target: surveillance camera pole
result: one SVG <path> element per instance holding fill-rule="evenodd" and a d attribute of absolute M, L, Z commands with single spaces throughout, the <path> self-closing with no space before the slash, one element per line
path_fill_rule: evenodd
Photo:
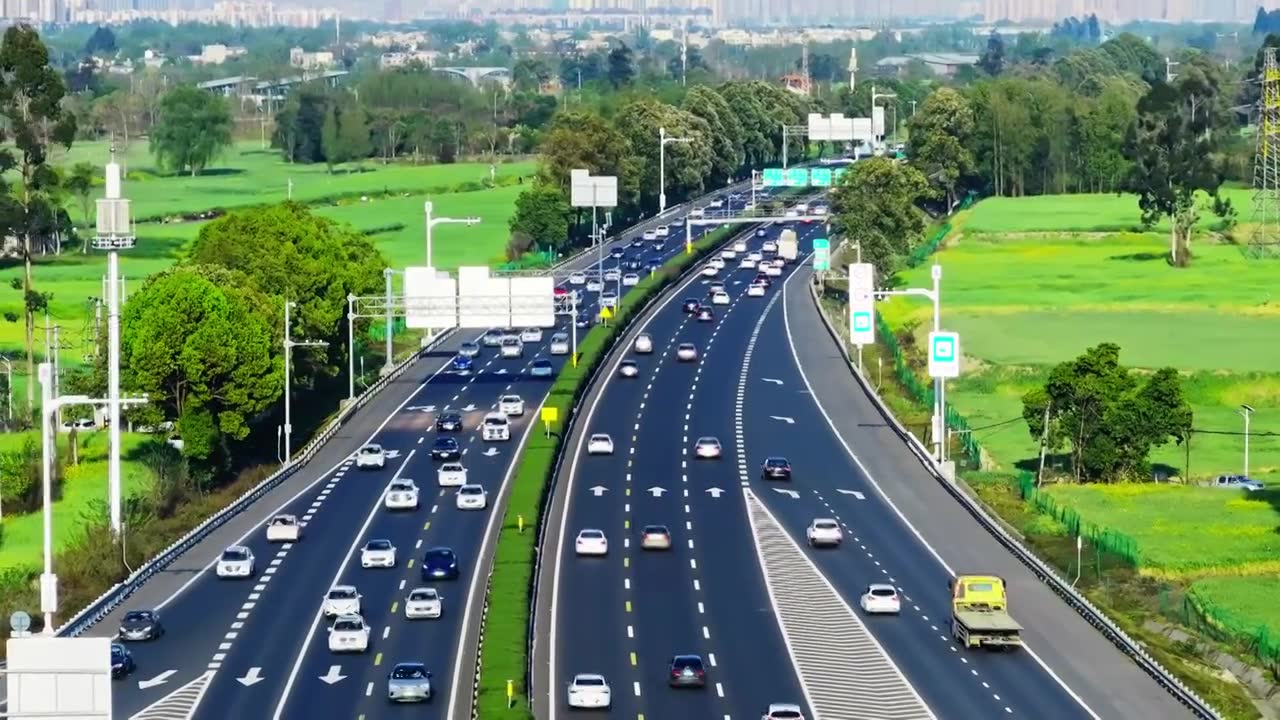
<path fill-rule="evenodd" d="M 668 136 L 665 131 L 665 127 L 659 127 L 660 153 L 660 177 L 659 210 L 660 214 L 665 211 L 667 203 L 665 189 L 665 148 L 668 143 L 687 143 L 692 141 L 693 138 Z"/>
<path fill-rule="evenodd" d="M 291 460 L 291 352 L 293 347 L 325 347 L 329 343 L 322 341 L 295 341 L 291 339 L 290 310 L 298 304 L 292 301 L 286 301 L 284 309 L 284 337 L 283 341 L 285 382 L 284 395 L 285 420 L 283 433 L 284 437 L 284 464 L 287 465 Z M 386 329 L 390 334 L 390 326 Z"/>

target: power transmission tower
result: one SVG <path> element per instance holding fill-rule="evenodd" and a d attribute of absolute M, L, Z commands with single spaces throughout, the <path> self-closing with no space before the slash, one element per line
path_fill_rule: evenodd
<path fill-rule="evenodd" d="M 1244 253 L 1253 258 L 1274 258 L 1280 256 L 1280 67 L 1277 63 L 1276 50 L 1268 47 L 1265 52 L 1263 72 L 1259 80 L 1261 85 L 1253 186 L 1253 232 Z"/>

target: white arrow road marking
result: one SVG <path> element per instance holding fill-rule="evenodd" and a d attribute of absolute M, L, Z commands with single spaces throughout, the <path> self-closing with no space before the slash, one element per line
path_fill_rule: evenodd
<path fill-rule="evenodd" d="M 167 670 L 155 676 L 151 679 L 137 682 L 140 689 L 147 689 L 165 684 L 169 678 L 177 672 L 176 670 Z"/>
<path fill-rule="evenodd" d="M 266 678 L 261 677 L 261 667 L 251 667 L 248 671 L 245 676 L 236 679 L 238 682 L 247 687 L 249 687 L 265 679 Z"/>
<path fill-rule="evenodd" d="M 778 488 L 774 488 L 775 492 L 787 495 L 794 499 L 799 499 L 799 492 L 794 490 Z"/>
<path fill-rule="evenodd" d="M 600 497 L 607 491 L 606 487 L 597 485 L 591 488 L 590 489 L 594 496 Z"/>
<path fill-rule="evenodd" d="M 492 457 L 498 455 L 499 451 L 494 447 L 490 447 L 482 454 L 487 457 Z"/>
<path fill-rule="evenodd" d="M 713 498 L 719 498 L 724 491 L 724 490 L 718 487 L 707 488 L 706 491 L 707 493 L 711 494 Z"/>
<path fill-rule="evenodd" d="M 782 380 L 773 378 L 762 378 L 763 381 L 779 385 L 783 385 L 784 384 Z"/>
<path fill-rule="evenodd" d="M 463 412 L 471 412 L 477 409 L 474 404 L 469 404 L 462 409 Z"/>
<path fill-rule="evenodd" d="M 437 406 L 433 405 L 421 405 L 417 406 L 410 406 L 405 409 L 412 411 L 419 411 L 425 413 L 430 413 L 435 412 Z"/>
<path fill-rule="evenodd" d="M 341 667 L 338 665 L 332 665 L 329 669 L 326 675 L 320 677 L 321 680 L 327 684 L 332 685 L 348 677 L 341 674 Z"/>
<path fill-rule="evenodd" d="M 782 421 L 790 425 L 795 423 L 794 419 L 790 417 L 782 416 L 772 416 L 771 414 L 770 418 L 776 420 Z"/>
<path fill-rule="evenodd" d="M 846 495 L 850 495 L 854 496 L 858 500 L 865 500 L 865 496 L 862 492 L 844 489 L 838 489 L 837 491 L 842 494 Z"/>
<path fill-rule="evenodd" d="M 660 497 L 666 492 L 665 488 L 654 486 L 655 487 L 650 487 L 647 491 L 651 493 L 655 497 Z"/>
<path fill-rule="evenodd" d="M 495 374 L 500 375 L 506 374 L 507 370 L 505 368 L 501 368 L 496 371 L 495 370 Z"/>

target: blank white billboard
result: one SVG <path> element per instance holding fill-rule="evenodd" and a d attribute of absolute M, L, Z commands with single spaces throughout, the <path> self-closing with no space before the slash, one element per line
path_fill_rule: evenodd
<path fill-rule="evenodd" d="M 407 327 L 413 329 L 423 329 L 442 330 L 457 327 L 458 321 L 457 294 L 457 282 L 445 272 L 426 267 L 406 267 L 404 278 L 405 314 Z"/>
<path fill-rule="evenodd" d="M 59 720 L 85 720 L 92 718 L 111 719 L 112 693 L 110 670 L 110 638 L 80 638 L 28 637 L 7 640 L 7 716 L 18 718 L 31 716 Z"/>
<path fill-rule="evenodd" d="M 465 278 L 461 277 L 463 268 L 459 270 L 460 280 L 458 290 L 459 328 L 481 328 L 508 327 L 510 320 L 510 279 L 488 277 L 487 268 L 483 278 L 477 273 Z"/>
<path fill-rule="evenodd" d="M 869 143 L 874 142 L 875 136 L 871 118 L 852 118 L 853 128 L 852 136 L 854 140 L 860 140 Z"/>
<path fill-rule="evenodd" d="M 511 304 L 511 327 L 551 327 L 555 325 L 554 278 L 550 276 L 514 278 L 510 280 Z"/>
<path fill-rule="evenodd" d="M 591 176 L 587 170 L 571 170 L 571 207 L 590 207 L 611 208 L 617 206 L 617 176 Z"/>
<path fill-rule="evenodd" d="M 883 137 L 885 134 L 885 107 L 877 105 L 873 107 L 872 120 L 873 130 L 876 137 Z"/>
<path fill-rule="evenodd" d="M 853 119 L 846 117 L 839 113 L 834 113 L 829 116 L 810 112 L 807 119 L 809 140 L 820 141 L 848 141 L 853 139 Z"/>

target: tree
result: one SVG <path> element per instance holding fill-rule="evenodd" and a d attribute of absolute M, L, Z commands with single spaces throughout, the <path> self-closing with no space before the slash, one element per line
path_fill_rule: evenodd
<path fill-rule="evenodd" d="M 607 77 L 611 85 L 616 89 L 631 84 L 635 75 L 635 68 L 633 54 L 630 48 L 624 43 L 620 43 L 610 51 L 607 57 Z"/>
<path fill-rule="evenodd" d="M 98 26 L 90 36 L 86 42 L 84 49 L 84 53 L 89 56 L 95 56 L 101 54 L 108 54 L 115 53 L 117 49 L 117 44 L 115 36 L 110 28 L 103 26 Z"/>
<path fill-rule="evenodd" d="M 931 194 L 928 181 L 919 170 L 883 157 L 875 157 L 856 163 L 844 175 L 839 185 L 832 190 L 832 210 L 837 230 L 860 244 L 863 258 L 874 265 L 881 277 L 887 277 L 897 270 L 900 258 L 908 254 L 921 237 L 925 227 L 924 217 L 915 204 Z"/>
<path fill-rule="evenodd" d="M 672 106 L 652 100 L 642 100 L 629 103 L 620 110 L 615 124 L 619 132 L 626 137 L 638 163 L 641 206 L 658 207 L 660 181 L 659 130 L 664 127 L 669 136 L 687 138 L 690 142 L 668 143 L 665 150 L 665 191 L 673 204 L 701 192 L 706 178 L 710 175 L 713 161 L 709 126 L 699 118 Z"/>
<path fill-rule="evenodd" d="M 97 173 L 97 169 L 93 164 L 86 162 L 79 162 L 72 166 L 69 172 L 63 179 L 63 187 L 76 196 L 80 203 L 83 218 L 86 228 L 90 225 L 90 212 L 93 188 Z M 90 234 L 86 231 L 83 252 L 88 253 L 88 238 Z"/>
<path fill-rule="evenodd" d="M 291 94 L 284 107 L 275 117 L 276 127 L 273 138 L 273 146 L 280 149 L 285 159 L 290 162 L 316 163 L 324 160 L 322 129 L 331 100 L 329 94 L 323 89 L 308 85 L 304 85 L 295 92 Z"/>
<path fill-rule="evenodd" d="M 975 170 L 975 161 L 970 148 L 975 121 L 972 108 L 965 97 L 952 88 L 944 87 L 929 95 L 909 123 L 910 132 L 907 153 L 917 167 L 927 174 L 931 182 L 944 191 L 949 209 L 957 202 L 956 189 L 961 178 Z"/>
<path fill-rule="evenodd" d="M 586 169 L 595 175 L 611 175 L 619 178 L 619 203 L 624 206 L 636 204 L 639 194 L 639 165 L 629 139 L 596 113 L 582 111 L 559 112 L 543 135 L 539 173 L 541 178 L 568 193 L 570 172 L 574 169 Z"/>
<path fill-rule="evenodd" d="M 1076 481 L 1138 479 L 1147 475 L 1149 470 L 1147 459 L 1152 448 L 1171 439 L 1181 443 L 1190 435 L 1192 423 L 1192 411 L 1184 396 L 1177 371 L 1172 368 L 1160 369 L 1141 382 L 1139 376 L 1119 364 L 1119 345 L 1104 343 L 1087 350 L 1080 357 L 1054 366 L 1044 387 L 1032 390 L 1023 397 L 1023 416 L 1035 440 L 1045 438 L 1048 449 L 1060 450 L 1068 447 L 1072 471 Z"/>
<path fill-rule="evenodd" d="M 745 158 L 742 127 L 726 101 L 712 87 L 696 86 L 689 90 L 683 103 L 684 110 L 707 123 L 712 153 L 711 185 L 726 185 L 744 164 Z"/>
<path fill-rule="evenodd" d="M 26 24 L 7 28 L 0 44 L 0 116 L 12 137 L 13 149 L 0 149 L 0 174 L 15 168 L 19 169 L 19 187 L 11 188 L 6 183 L 0 184 L 0 235 L 19 237 L 24 269 L 22 286 L 25 302 L 25 344 L 28 378 L 36 377 L 33 346 L 35 312 L 41 303 L 32 301 L 43 296 L 35 291 L 32 267 L 33 248 L 43 239 L 47 239 L 48 219 L 57 217 L 53 195 L 57 190 L 57 174 L 48 164 L 48 148 L 54 144 L 69 148 L 76 134 L 75 116 L 63 111 L 61 103 L 65 94 L 61 78 L 49 63 L 48 51 L 35 30 Z M 27 408 L 34 407 L 34 383 L 27 383 Z"/>
<path fill-rule="evenodd" d="M 997 32 L 993 31 L 988 38 L 985 51 L 980 57 L 977 64 L 986 74 L 992 77 L 1000 76 L 1004 68 L 1004 59 L 1005 51 L 1003 37 Z"/>
<path fill-rule="evenodd" d="M 223 435 L 242 440 L 249 434 L 251 420 L 279 398 L 282 390 L 282 366 L 270 312 L 264 313 L 267 299 L 247 286 L 243 275 L 215 267 L 181 265 L 150 277 L 129 299 L 121 323 L 121 352 L 122 384 L 134 391 L 149 393 L 150 403 L 163 418 L 177 421 L 187 457 L 210 460 L 220 447 Z"/>
<path fill-rule="evenodd" d="M 518 195 L 514 212 L 509 221 L 509 227 L 513 236 L 522 235 L 531 239 L 535 246 L 547 247 L 558 251 L 564 248 L 568 239 L 570 206 L 563 189 L 545 182 L 538 182 Z"/>
<path fill-rule="evenodd" d="M 174 172 L 189 171 L 193 177 L 199 174 L 215 157 L 232 144 L 233 119 L 225 98 L 184 84 L 176 88 L 163 97 L 157 122 L 150 132 L 150 148 L 158 164 Z"/>
<path fill-rule="evenodd" d="M 364 158 L 369 155 L 369 129 L 363 109 L 353 101 L 347 100 L 341 103 L 331 102 L 327 108 L 321 132 L 321 144 L 326 162 L 332 172 L 335 165 Z"/>

